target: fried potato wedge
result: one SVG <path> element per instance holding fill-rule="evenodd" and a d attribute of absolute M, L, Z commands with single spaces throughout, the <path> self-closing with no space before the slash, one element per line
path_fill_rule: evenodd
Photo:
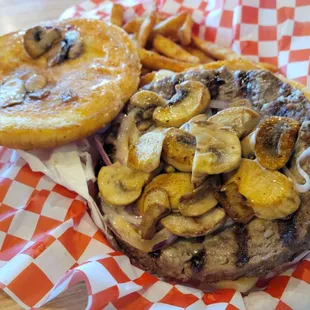
<path fill-rule="evenodd" d="M 153 29 L 153 34 L 161 34 L 165 36 L 170 37 L 177 39 L 177 34 L 179 30 L 182 26 L 187 16 L 187 12 L 183 12 L 178 15 L 174 16 L 171 16 L 171 17 L 164 20 L 157 24 Z"/>
<path fill-rule="evenodd" d="M 143 86 L 148 84 L 152 82 L 155 77 L 156 73 L 157 72 L 153 71 L 149 73 L 144 74 L 146 75 L 141 76 L 140 81 L 139 87 L 143 87 Z"/>
<path fill-rule="evenodd" d="M 145 47 L 146 44 L 153 28 L 156 22 L 156 11 L 153 11 L 149 13 L 143 21 L 141 25 L 138 33 L 137 38 L 138 47 L 142 48 Z"/>
<path fill-rule="evenodd" d="M 171 58 L 182 61 L 196 64 L 200 62 L 199 58 L 193 56 L 185 50 L 180 46 L 168 38 L 165 37 L 159 34 L 158 34 L 154 37 L 153 44 L 154 48 L 159 52 L 164 55 Z"/>
<path fill-rule="evenodd" d="M 128 21 L 123 27 L 124 30 L 129 34 L 138 33 L 140 29 L 142 22 L 143 24 L 144 18 L 140 17 L 142 18 L 136 18 Z"/>
<path fill-rule="evenodd" d="M 120 27 L 124 24 L 123 23 L 124 7 L 120 4 L 118 4 L 114 3 L 112 7 L 111 14 L 111 23 Z"/>
<path fill-rule="evenodd" d="M 166 56 L 159 55 L 158 53 L 144 49 L 139 49 L 139 52 L 140 60 L 143 66 L 147 67 L 153 70 L 158 70 L 163 69 L 170 70 L 176 72 L 180 72 L 185 70 L 185 69 L 193 67 L 197 65 L 192 63 L 183 62 L 165 57 Z"/>
<path fill-rule="evenodd" d="M 179 30 L 178 33 L 178 37 L 182 45 L 188 45 L 191 43 L 192 35 L 193 20 L 191 15 L 189 14 L 188 14 L 183 24 Z"/>
<path fill-rule="evenodd" d="M 239 58 L 239 56 L 233 51 L 230 48 L 222 47 L 214 43 L 208 42 L 201 39 L 196 36 L 193 36 L 192 39 L 194 46 L 198 48 L 211 57 L 218 60 L 229 60 L 237 58 Z"/>
<path fill-rule="evenodd" d="M 208 56 L 202 51 L 194 47 L 190 46 L 183 46 L 183 48 L 189 52 L 192 55 L 198 58 L 199 58 L 201 64 L 207 63 L 213 62 L 216 61 L 212 58 Z"/>

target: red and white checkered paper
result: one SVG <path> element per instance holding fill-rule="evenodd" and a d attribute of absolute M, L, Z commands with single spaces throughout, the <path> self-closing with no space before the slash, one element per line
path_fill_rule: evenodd
<path fill-rule="evenodd" d="M 205 293 L 200 290 L 164 282 L 149 274 L 131 265 L 127 257 L 112 249 L 92 220 L 87 210 L 86 201 L 75 193 L 54 182 L 59 177 L 54 170 L 49 177 L 40 172 L 33 172 L 25 159 L 35 168 L 33 157 L 0 147 L 0 287 L 25 309 L 38 308 L 67 288 L 81 281 L 85 281 L 88 289 L 88 309 L 189 309 L 193 310 L 212 309 L 275 309 L 279 310 L 298 309 L 310 309 L 310 257 L 306 258 L 295 267 L 274 278 L 264 291 L 254 292 L 245 297 L 231 289 L 219 290 L 212 293 Z M 210 41 L 229 47 L 253 60 L 274 63 L 289 78 L 310 86 L 310 0 L 229 0 L 225 1 L 209 0 L 162 0 L 156 1 L 159 12 L 165 17 L 185 10 L 191 12 L 195 22 L 194 32 Z M 111 2 L 99 0 L 91 0 L 83 3 L 67 10 L 61 18 L 81 16 L 106 19 L 110 13 Z M 120 1 L 126 8 L 125 16 L 127 20 L 136 15 L 142 15 L 151 8 L 154 1 L 126 0 Z M 80 193 L 72 182 L 70 188 Z"/>

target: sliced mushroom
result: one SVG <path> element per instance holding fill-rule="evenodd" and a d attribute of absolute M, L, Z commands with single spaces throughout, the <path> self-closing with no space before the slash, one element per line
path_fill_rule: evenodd
<path fill-rule="evenodd" d="M 247 200 L 244 196 L 240 194 L 238 190 L 238 185 L 234 182 L 225 185 L 220 188 L 215 194 L 216 198 L 227 213 L 231 218 L 237 222 L 241 223 L 245 223 L 249 222 L 252 217 L 254 216 L 254 212 L 252 208 L 247 204 Z"/>
<path fill-rule="evenodd" d="M 288 175 L 294 182 L 296 188 L 298 192 L 306 192 L 310 190 L 310 121 L 304 121 L 301 125 L 295 147 L 293 155 L 292 155 L 288 164 L 289 169 L 285 167 L 284 171 L 286 175 Z"/>
<path fill-rule="evenodd" d="M 149 179 L 151 175 L 141 172 L 139 172 L 125 166 L 123 166 L 118 162 L 117 162 L 109 166 L 102 167 L 99 173 L 98 178 L 98 183 L 100 194 L 104 201 L 112 205 L 117 206 L 123 206 L 128 205 L 132 203 L 138 199 L 142 192 L 142 188 Z"/>
<path fill-rule="evenodd" d="M 42 89 L 44 90 L 38 90 L 33 92 L 29 94 L 29 97 L 32 99 L 41 99 L 45 98 L 50 94 L 50 90 Z"/>
<path fill-rule="evenodd" d="M 186 81 L 175 86 L 176 93 L 168 102 L 168 106 L 162 107 L 157 107 L 154 112 L 153 117 L 154 121 L 158 126 L 169 127 L 179 127 L 189 120 L 193 117 L 199 114 L 204 112 L 207 108 L 210 102 L 210 94 L 208 90 L 201 82 L 195 81 Z"/>
<path fill-rule="evenodd" d="M 226 183 L 227 184 L 234 182 L 238 185 L 239 193 L 247 199 L 247 204 L 252 207 L 256 216 L 265 219 L 271 220 L 284 218 L 296 211 L 299 207 L 300 203 L 300 198 L 294 187 L 293 183 L 283 174 L 277 171 L 268 170 L 261 166 L 258 162 L 246 159 L 242 159 L 240 165 Z"/>
<path fill-rule="evenodd" d="M 63 91 L 59 94 L 61 101 L 62 99 L 62 101 L 67 103 L 68 102 L 74 101 L 78 99 L 78 95 L 77 94 L 74 90 L 70 89 L 68 90 Z"/>
<path fill-rule="evenodd" d="M 176 235 L 188 238 L 195 237 L 203 236 L 209 234 L 213 232 L 219 228 L 224 224 L 226 219 L 226 215 L 225 211 L 221 208 L 213 208 L 212 210 L 198 217 L 186 217 L 180 214 L 171 214 L 167 216 L 161 220 L 161 224 L 171 232 Z"/>
<path fill-rule="evenodd" d="M 297 138 L 299 127 L 299 123 L 295 120 L 290 118 L 273 116 L 263 121 L 260 125 L 257 131 L 255 145 L 255 153 L 258 160 L 261 165 L 266 168 L 270 170 L 277 170 L 285 166 L 289 159 L 294 149 L 294 146 Z"/>
<path fill-rule="evenodd" d="M 5 108 L 11 106 L 22 103 L 24 99 L 26 92 L 25 88 L 24 83 L 21 79 L 17 78 L 12 78 L 8 80 L 4 83 L 5 84 L 0 85 L 0 106 L 1 108 Z"/>
<path fill-rule="evenodd" d="M 42 89 L 46 86 L 47 82 L 47 80 L 44 76 L 36 74 L 33 74 L 27 79 L 25 83 L 25 87 L 27 92 L 32 92 L 37 91 Z"/>
<path fill-rule="evenodd" d="M 141 134 L 136 125 L 136 114 L 139 110 L 135 108 L 127 115 L 124 115 L 124 117 L 120 125 L 117 137 L 116 146 L 116 152 L 115 156 L 117 160 L 119 160 L 122 164 L 127 165 L 128 156 L 129 148 L 137 141 Z"/>
<path fill-rule="evenodd" d="M 191 193 L 181 197 L 179 203 L 179 210 L 183 216 L 198 216 L 203 214 L 209 211 L 216 206 L 218 202 L 214 195 L 215 191 L 215 187 L 219 184 L 219 179 L 215 176 L 211 177 L 205 182 Z"/>
<path fill-rule="evenodd" d="M 123 241 L 128 244 L 144 252 L 152 252 L 170 243 L 176 239 L 172 235 L 168 230 L 164 229 L 155 234 L 152 240 L 144 240 L 134 227 L 134 226 L 130 224 L 124 219 L 120 216 L 116 215 L 107 215 L 106 218 L 108 222 L 110 227 L 114 233 L 116 235 Z"/>
<path fill-rule="evenodd" d="M 189 123 L 189 132 L 196 137 L 196 150 L 193 165 L 193 173 L 195 177 L 203 176 L 211 174 L 218 174 L 232 171 L 234 169 L 239 165 L 241 158 L 241 146 L 237 134 L 228 127 L 225 127 L 219 124 L 208 121 L 194 121 Z"/>
<path fill-rule="evenodd" d="M 230 108 L 235 107 L 243 107 L 252 108 L 252 105 L 250 101 L 246 99 L 237 99 L 230 103 L 228 107 Z"/>
<path fill-rule="evenodd" d="M 191 193 L 195 189 L 191 183 L 191 175 L 188 173 L 174 172 L 176 173 L 167 173 L 161 174 L 157 176 L 148 184 L 145 187 L 142 195 L 137 202 L 139 212 L 143 215 L 144 211 L 144 206 L 145 198 L 150 190 L 154 188 L 160 188 L 165 190 L 168 194 L 170 202 L 170 205 L 173 210 L 178 211 L 179 199 L 184 195 Z"/>
<path fill-rule="evenodd" d="M 83 50 L 83 45 L 81 37 L 79 32 L 75 30 L 70 30 L 65 33 L 64 41 L 67 43 L 68 47 L 68 52 L 67 57 L 70 59 L 75 59 L 80 56 Z"/>
<path fill-rule="evenodd" d="M 255 152 L 254 147 L 255 149 L 255 145 L 257 130 L 255 130 L 252 132 L 244 138 L 242 139 L 241 144 L 242 152 L 242 156 L 243 158 L 254 159 L 255 157 Z"/>
<path fill-rule="evenodd" d="M 163 143 L 167 130 L 162 128 L 157 128 L 154 130 L 146 133 L 140 137 L 137 141 L 129 150 L 127 163 L 129 167 L 133 168 L 137 170 L 149 173 L 155 170 L 159 166 Z"/>
<path fill-rule="evenodd" d="M 147 194 L 145 198 L 144 205 L 144 212 L 141 223 L 140 228 L 141 235 L 143 239 L 147 239 L 148 240 L 152 239 L 156 231 L 156 226 L 160 219 L 161 219 L 169 214 L 171 210 L 170 206 L 168 193 L 164 189 L 160 188 L 155 188 L 150 190 Z"/>
<path fill-rule="evenodd" d="M 208 119 L 210 121 L 226 126 L 230 126 L 237 134 L 240 139 L 244 137 L 251 132 L 253 128 L 257 125 L 261 117 L 258 113 L 251 109 L 246 107 L 234 107 L 232 108 L 224 109 Z"/>
<path fill-rule="evenodd" d="M 185 172 L 191 172 L 195 153 L 196 142 L 196 138 L 192 135 L 180 129 L 174 128 L 167 133 L 163 143 L 162 157 L 165 162 L 179 170 Z"/>
<path fill-rule="evenodd" d="M 24 37 L 24 45 L 25 49 L 29 55 L 33 58 L 37 58 L 47 52 L 57 40 L 61 39 L 61 33 L 57 28 L 53 28 L 49 30 L 47 30 L 40 26 L 36 26 L 38 27 L 31 28 L 26 31 Z"/>
<path fill-rule="evenodd" d="M 151 107 L 153 108 L 167 105 L 167 102 L 160 96 L 156 93 L 151 91 L 143 90 L 136 93 L 131 97 L 130 102 L 131 105 L 138 108 L 145 109 Z"/>
<path fill-rule="evenodd" d="M 69 45 L 64 41 L 59 41 L 51 48 L 48 54 L 47 61 L 48 59 L 48 66 L 51 67 L 57 65 L 55 64 L 59 64 L 64 61 L 64 60 L 67 56 Z"/>

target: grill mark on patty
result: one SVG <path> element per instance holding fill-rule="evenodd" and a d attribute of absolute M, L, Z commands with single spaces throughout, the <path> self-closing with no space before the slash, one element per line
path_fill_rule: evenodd
<path fill-rule="evenodd" d="M 248 251 L 248 233 L 247 226 L 242 224 L 237 223 L 239 224 L 236 224 L 234 234 L 235 232 L 235 237 L 238 248 L 236 254 L 236 265 L 237 267 L 241 267 L 245 265 L 245 264 L 249 262 Z"/>
<path fill-rule="evenodd" d="M 296 213 L 295 213 L 287 219 L 285 220 L 277 220 L 278 230 L 281 242 L 286 246 L 289 246 L 293 244 L 297 237 L 296 217 Z"/>
<path fill-rule="evenodd" d="M 225 81 L 219 77 L 219 73 L 217 70 L 215 73 L 215 76 L 208 81 L 206 86 L 208 89 L 210 93 L 211 99 L 215 99 L 218 97 L 219 93 L 219 87 L 224 84 L 225 84 Z"/>

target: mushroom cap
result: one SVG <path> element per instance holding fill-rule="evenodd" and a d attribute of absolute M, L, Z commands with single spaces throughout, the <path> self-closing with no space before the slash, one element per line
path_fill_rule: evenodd
<path fill-rule="evenodd" d="M 31 58 L 26 51 L 23 44 L 25 30 L 0 37 L 0 57 L 1 61 L 0 74 L 0 81 L 5 81 L 11 78 L 19 78 L 23 80 L 34 74 L 46 76 L 49 81 L 45 88 L 51 92 L 47 97 L 40 99 L 34 99 L 27 95 L 22 104 L 0 109 L 0 145 L 18 149 L 49 148 L 68 143 L 89 136 L 113 120 L 122 109 L 125 103 L 137 89 L 139 81 L 140 63 L 138 55 L 128 35 L 118 27 L 98 20 L 90 19 L 73 19 L 62 21 L 54 21 L 43 23 L 42 27 L 56 27 L 64 31 L 66 27 L 78 30 L 83 41 L 83 52 L 77 59 L 69 59 L 52 67 L 48 67 L 46 54 L 36 59 Z M 58 94 L 68 89 L 74 91 L 78 97 L 70 102 L 63 102 Z"/>

